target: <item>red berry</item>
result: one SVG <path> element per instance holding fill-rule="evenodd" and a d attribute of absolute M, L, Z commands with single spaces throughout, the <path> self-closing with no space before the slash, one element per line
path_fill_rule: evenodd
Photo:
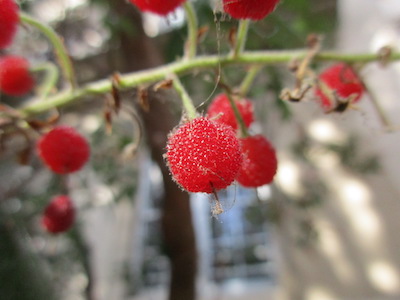
<path fill-rule="evenodd" d="M 34 80 L 29 71 L 29 62 L 25 58 L 18 56 L 13 56 L 0 57 L 0 90 L 6 94 L 12 96 L 21 96 L 26 94 L 31 91 L 34 85 Z"/>
<path fill-rule="evenodd" d="M 260 20 L 264 18 L 273 11 L 278 4 L 279 0 L 223 0 L 223 7 L 224 11 L 234 18 L 239 19 L 245 19 Z"/>
<path fill-rule="evenodd" d="M 42 216 L 41 222 L 44 229 L 53 234 L 64 232 L 71 228 L 74 222 L 75 218 L 75 209 L 72 201 L 69 196 L 63 195 L 58 195 L 51 199 L 50 203 L 46 207 Z"/>
<path fill-rule="evenodd" d="M 320 84 L 324 84 L 328 89 L 336 91 L 337 96 L 341 98 L 345 99 L 351 96 L 351 95 L 355 95 L 353 102 L 359 101 L 364 91 L 364 87 L 362 83 L 356 74 L 351 67 L 343 63 L 337 63 L 328 68 L 321 73 L 319 77 Z M 330 109 L 336 105 L 332 100 L 326 93 L 323 89 L 317 88 L 315 92 L 319 99 L 322 107 L 326 110 Z"/>
<path fill-rule="evenodd" d="M 261 135 L 250 136 L 241 139 L 240 138 L 243 156 L 243 161 L 237 180 L 242 186 L 249 187 L 258 187 L 272 182 L 277 170 L 277 160 L 275 150 L 267 139 Z"/>
<path fill-rule="evenodd" d="M 232 127 L 235 131 L 238 127 L 238 123 L 233 110 L 226 94 L 218 94 L 213 100 L 209 107 L 207 112 L 209 117 L 214 119 L 216 122 L 225 124 Z M 247 128 L 254 121 L 253 110 L 253 105 L 251 101 L 247 99 L 241 99 L 240 101 L 238 100 L 235 101 L 237 107 L 239 111 Z"/>
<path fill-rule="evenodd" d="M 148 11 L 156 14 L 165 16 L 166 15 L 171 12 L 172 12 L 179 6 L 187 0 L 130 0 L 130 2 L 131 2 L 137 6 L 141 11 Z"/>
<path fill-rule="evenodd" d="M 0 0 L 0 49 L 3 49 L 7 47 L 11 44 L 18 27 L 19 21 L 19 8 L 14 0 Z"/>
<path fill-rule="evenodd" d="M 42 137 L 39 141 L 37 145 L 39 155 L 45 164 L 55 173 L 64 174 L 75 172 L 82 168 L 83 166 L 88 160 L 90 153 L 89 145 L 85 138 L 81 135 L 73 128 L 65 126 L 58 126 L 53 129 Z"/>
<path fill-rule="evenodd" d="M 233 182 L 239 170 L 242 159 L 239 142 L 232 128 L 213 121 L 205 117 L 199 117 L 180 126 L 171 133 L 168 138 L 166 158 L 171 172 L 174 179 L 182 188 L 190 192 L 197 192 L 212 193 L 217 190 L 225 188 Z"/>

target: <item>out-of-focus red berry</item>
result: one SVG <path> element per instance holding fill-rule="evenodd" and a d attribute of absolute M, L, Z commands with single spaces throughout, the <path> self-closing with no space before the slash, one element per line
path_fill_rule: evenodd
<path fill-rule="evenodd" d="M 29 63 L 24 57 L 9 55 L 0 58 L 0 91 L 8 95 L 13 96 L 22 96 L 30 92 L 35 84 L 34 80 L 29 71 Z"/>
<path fill-rule="evenodd" d="M 238 124 L 233 110 L 226 94 L 218 94 L 213 100 L 209 106 L 207 112 L 208 116 L 218 123 L 222 123 L 231 127 L 236 130 L 238 129 Z M 254 120 L 253 104 L 250 100 L 246 99 L 242 99 L 240 100 L 236 100 L 235 102 L 241 116 L 246 126 L 249 127 Z"/>
<path fill-rule="evenodd" d="M 90 152 L 90 148 L 87 140 L 72 127 L 64 126 L 58 126 L 53 129 L 42 137 L 37 144 L 38 153 L 43 161 L 53 172 L 61 174 L 68 174 L 80 170 L 89 159 Z"/>
<path fill-rule="evenodd" d="M 346 99 L 352 95 L 356 96 L 354 97 L 353 102 L 359 101 L 365 90 L 363 85 L 357 75 L 350 66 L 344 63 L 337 63 L 324 70 L 318 77 L 320 84 L 324 84 L 326 88 L 330 90 L 329 92 L 335 91 L 336 95 L 341 98 Z M 318 98 L 322 107 L 327 111 L 336 106 L 338 103 L 333 103 L 332 99 L 326 93 L 328 92 L 319 87 L 315 91 L 316 95 Z"/>
<path fill-rule="evenodd" d="M 14 0 L 0 0 L 0 49 L 3 49 L 9 46 L 12 42 L 17 30 L 19 22 L 19 8 L 17 4 L 16 4 Z"/>
<path fill-rule="evenodd" d="M 238 175 L 237 180 L 242 186 L 249 187 L 258 187 L 272 182 L 277 170 L 277 160 L 275 150 L 267 139 L 261 135 L 256 135 L 243 138 L 240 139 L 243 156 L 243 161 Z"/>
<path fill-rule="evenodd" d="M 142 11 L 146 11 L 154 13 L 160 15 L 164 16 L 172 12 L 178 7 L 186 1 L 187 0 L 130 0 L 130 2 L 134 4 Z"/>
<path fill-rule="evenodd" d="M 273 12 L 279 1 L 280 0 L 223 0 L 223 7 L 224 11 L 234 18 L 237 19 L 243 19 L 260 20 L 264 18 L 269 14 Z"/>
<path fill-rule="evenodd" d="M 52 198 L 50 202 L 45 209 L 42 216 L 41 222 L 44 229 L 49 232 L 55 234 L 64 232 L 70 229 L 73 224 L 75 220 L 75 209 L 72 201 L 69 196 L 63 195 L 59 195 Z"/>

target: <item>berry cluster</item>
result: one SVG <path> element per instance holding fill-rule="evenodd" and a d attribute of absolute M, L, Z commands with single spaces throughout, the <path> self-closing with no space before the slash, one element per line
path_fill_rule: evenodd
<path fill-rule="evenodd" d="M 277 169 L 277 163 L 275 151 L 267 139 L 260 135 L 237 138 L 237 131 L 238 125 L 226 94 L 219 94 L 209 106 L 208 116 L 196 118 L 181 125 L 170 134 L 167 145 L 166 160 L 174 180 L 184 189 L 190 192 L 196 192 L 213 193 L 228 186 L 235 180 L 247 187 L 257 187 L 272 182 Z M 252 102 L 244 98 L 243 100 L 234 100 L 247 127 L 254 121 Z"/>
<path fill-rule="evenodd" d="M 317 87 L 315 93 L 321 105 L 325 111 L 339 111 L 346 108 L 351 104 L 359 101 L 365 90 L 364 86 L 358 76 L 350 66 L 344 63 L 337 63 L 324 70 L 323 72 L 319 74 Z"/>
<path fill-rule="evenodd" d="M 57 126 L 41 138 L 37 144 L 37 151 L 39 156 L 47 167 L 54 172 L 60 174 L 68 174 L 80 170 L 89 159 L 90 151 L 89 145 L 85 138 L 77 132 L 74 128 L 65 126 Z M 73 224 L 75 217 L 75 210 L 72 204 L 72 200 L 67 196 L 62 195 L 52 199 L 50 203 L 46 208 L 42 217 L 42 224 L 47 231 L 53 233 L 59 233 L 68 230 Z"/>
<path fill-rule="evenodd" d="M 130 2 L 134 4 L 142 11 L 146 11 L 154 13 L 162 16 L 166 16 L 168 14 L 172 12 L 178 7 L 183 4 L 186 0 L 167 0 L 169 1 L 163 0 L 130 0 Z"/>

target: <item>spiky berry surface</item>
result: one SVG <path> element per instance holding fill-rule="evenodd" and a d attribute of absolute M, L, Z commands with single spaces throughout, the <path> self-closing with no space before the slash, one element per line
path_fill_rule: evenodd
<path fill-rule="evenodd" d="M 80 170 L 89 159 L 90 151 L 89 145 L 85 138 L 74 129 L 74 128 L 66 126 L 58 126 L 53 129 L 42 137 L 37 144 L 38 154 L 46 165 L 55 173 L 64 174 L 71 173 Z"/>
<path fill-rule="evenodd" d="M 64 232 L 71 228 L 74 222 L 75 218 L 75 209 L 72 201 L 69 196 L 63 195 L 58 195 L 51 199 L 50 203 L 46 207 L 43 213 L 41 221 L 43 228 L 49 232 L 55 234 Z"/>
<path fill-rule="evenodd" d="M 3 49 L 9 46 L 12 42 L 18 27 L 19 21 L 19 8 L 14 0 L 0 0 L 0 49 Z"/>
<path fill-rule="evenodd" d="M 233 110 L 226 94 L 218 94 L 213 100 L 209 106 L 207 112 L 208 116 L 217 122 L 225 124 L 232 127 L 235 131 L 238 127 L 238 123 Z M 236 105 L 247 128 L 254 120 L 253 104 L 250 100 L 246 99 L 235 100 Z"/>
<path fill-rule="evenodd" d="M 0 58 L 0 91 L 8 95 L 13 96 L 22 96 L 30 92 L 34 85 L 34 80 L 29 71 L 29 63 L 24 57 L 9 55 Z"/>
<path fill-rule="evenodd" d="M 237 19 L 243 19 L 260 20 L 264 18 L 273 11 L 278 4 L 279 0 L 223 0 L 223 7 L 224 11 L 234 18 Z"/>
<path fill-rule="evenodd" d="M 263 135 L 256 135 L 240 139 L 243 156 L 243 161 L 238 175 L 237 180 L 242 186 L 249 187 L 258 187 L 272 182 L 277 170 L 277 160 L 275 150 L 268 140 Z"/>
<path fill-rule="evenodd" d="M 141 11 L 146 11 L 154 13 L 160 15 L 164 16 L 172 12 L 178 7 L 186 1 L 187 0 L 130 0 L 130 3 L 131 2 L 137 6 Z"/>
<path fill-rule="evenodd" d="M 329 89 L 334 90 L 339 97 L 345 99 L 354 94 L 356 96 L 353 101 L 354 102 L 359 101 L 364 91 L 363 85 L 357 75 L 349 65 L 342 63 L 337 63 L 324 70 L 319 76 L 319 81 L 323 84 Z M 332 101 L 321 88 L 317 88 L 315 91 L 318 98 L 322 107 L 327 110 L 331 109 L 335 105 Z"/>
<path fill-rule="evenodd" d="M 233 182 L 239 170 L 242 159 L 239 142 L 232 128 L 213 121 L 205 117 L 199 117 L 176 128 L 169 136 L 167 146 L 167 151 L 165 156 L 172 175 L 175 181 L 184 189 L 190 192 L 197 192 L 212 193 L 217 190 L 225 188 Z"/>

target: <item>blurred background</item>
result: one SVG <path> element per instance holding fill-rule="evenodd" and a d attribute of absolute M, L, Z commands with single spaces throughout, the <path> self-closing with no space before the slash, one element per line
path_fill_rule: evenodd
<path fill-rule="evenodd" d="M 262 133 L 270 139 L 276 148 L 279 161 L 278 173 L 273 184 L 256 190 L 243 188 L 238 184 L 218 193 L 226 212 L 216 218 L 211 214 L 212 197 L 204 194 L 189 195 L 179 190 L 168 174 L 162 157 L 168 132 L 179 122 L 182 111 L 178 95 L 169 89 L 154 93 L 152 87 L 144 86 L 121 94 L 123 103 L 130 108 L 113 120 L 113 133 L 108 135 L 103 117 L 104 98 L 92 97 L 61 109 L 61 122 L 75 127 L 88 138 L 92 147 L 91 161 L 83 170 L 69 177 L 68 187 L 78 211 L 77 224 L 66 234 L 55 236 L 45 233 L 40 225 L 41 213 L 51 197 L 59 193 L 65 183 L 38 162 L 32 143 L 29 165 L 21 165 L 17 159 L 27 146 L 22 139 L 2 140 L 0 161 L 0 300 L 46 299 L 133 300 L 220 300 L 225 299 L 270 300 L 379 300 L 400 299 L 400 216 L 399 159 L 400 135 L 398 126 L 400 81 L 398 64 L 371 63 L 363 67 L 361 74 L 370 90 L 355 109 L 341 114 L 324 114 L 310 92 L 301 103 L 289 103 L 278 99 L 281 89 L 292 86 L 294 81 L 287 65 L 267 66 L 260 71 L 248 95 L 254 102 L 257 121 L 251 129 L 251 133 Z M 138 13 L 132 5 L 122 0 L 37 0 L 19 2 L 24 11 L 52 26 L 63 38 L 73 60 L 80 84 L 111 76 L 115 72 L 125 73 L 158 66 L 181 58 L 186 32 L 184 12 L 179 10 L 165 18 Z M 310 32 L 323 35 L 323 49 L 349 53 L 376 52 L 384 46 L 400 47 L 400 3 L 396 0 L 282 0 L 276 11 L 265 19 L 251 24 L 247 46 L 249 50 L 302 49 Z M 193 0 L 200 24 L 206 33 L 198 48 L 200 54 L 228 53 L 229 30 L 238 23 L 218 13 L 221 4 L 217 1 Z M 13 46 L 5 52 L 27 56 L 33 65 L 55 60 L 51 46 L 40 33 L 22 25 Z M 200 111 L 205 110 L 212 96 L 220 91 L 215 85 L 218 71 L 209 70 L 183 76 L 182 80 Z M 247 71 L 244 67 L 224 67 L 224 75 L 232 87 L 239 84 Z M 393 123 L 393 131 L 387 132 L 371 98 L 378 100 L 387 118 Z M 26 101 L 0 95 L 0 102 L 16 107 Z M 129 146 L 141 142 L 134 156 L 126 155 Z M 317 72 L 330 64 L 314 63 L 313 67 Z M 139 103 L 144 94 L 150 110 Z"/>

